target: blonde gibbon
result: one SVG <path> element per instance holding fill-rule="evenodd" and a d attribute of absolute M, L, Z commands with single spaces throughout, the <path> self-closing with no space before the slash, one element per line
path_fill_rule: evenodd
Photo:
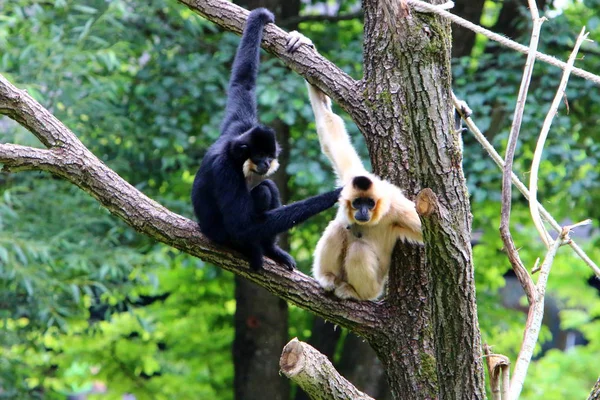
<path fill-rule="evenodd" d="M 343 185 L 336 217 L 326 228 L 315 249 L 313 271 L 314 277 L 325 290 L 333 291 L 336 296 L 343 299 L 374 300 L 381 296 L 387 279 L 393 249 L 398 239 L 416 243 L 423 243 L 421 223 L 413 202 L 407 199 L 399 188 L 367 171 L 355 150 L 346 131 L 343 120 L 331 111 L 331 101 L 325 94 L 311 85 L 307 84 L 311 104 L 315 116 L 317 131 L 322 150 L 332 163 L 339 184 Z"/>

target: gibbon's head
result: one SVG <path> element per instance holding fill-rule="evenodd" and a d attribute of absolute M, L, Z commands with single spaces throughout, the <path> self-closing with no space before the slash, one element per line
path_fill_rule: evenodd
<path fill-rule="evenodd" d="M 356 176 L 345 186 L 341 194 L 341 205 L 344 209 L 349 222 L 361 225 L 376 225 L 381 219 L 389 210 L 391 203 L 390 199 L 385 197 L 385 193 L 383 193 L 384 187 L 379 179 L 374 176 L 360 175 L 362 176 Z"/>
<path fill-rule="evenodd" d="M 277 158 L 279 151 L 279 147 L 275 136 L 275 132 L 269 127 L 258 125 L 241 135 L 234 141 L 233 148 L 234 155 L 238 160 L 243 161 L 243 171 L 246 178 L 250 177 L 253 175 L 264 177 L 272 174 L 278 169 L 279 165 Z"/>

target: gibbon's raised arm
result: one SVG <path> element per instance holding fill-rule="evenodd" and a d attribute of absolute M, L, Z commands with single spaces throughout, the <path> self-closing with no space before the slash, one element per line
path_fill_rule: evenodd
<path fill-rule="evenodd" d="M 331 102 L 330 98 L 318 89 L 311 85 L 307 82 L 309 97 L 315 118 L 316 126 L 323 153 L 328 157 L 341 184 L 345 184 L 352 177 L 368 173 L 350 140 L 342 118 L 334 113 L 331 108 Z"/>
<path fill-rule="evenodd" d="M 260 7 L 249 14 L 237 52 L 233 62 L 228 91 L 228 98 L 225 113 L 226 117 L 222 124 L 221 135 L 239 134 L 257 124 L 257 108 L 255 96 L 256 81 L 260 62 L 260 44 L 262 40 L 264 25 L 274 22 L 274 15 L 266 9 Z"/>

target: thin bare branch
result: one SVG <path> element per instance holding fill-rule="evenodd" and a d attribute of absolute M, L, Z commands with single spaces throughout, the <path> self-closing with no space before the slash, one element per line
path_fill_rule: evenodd
<path fill-rule="evenodd" d="M 544 244 L 549 248 L 552 240 L 542 222 L 537 204 L 538 173 L 544 146 L 554 117 L 555 116 L 562 101 L 574 62 L 580 47 L 584 40 L 588 37 L 589 33 L 585 33 L 585 27 L 583 27 L 577 39 L 573 50 L 569 58 L 560 83 L 553 101 L 547 114 L 542 127 L 540 135 L 538 139 L 531 166 L 529 188 L 530 195 L 529 204 L 530 212 L 535 226 Z"/>
<path fill-rule="evenodd" d="M 531 279 L 529 275 L 522 272 L 526 270 L 519 256 L 510 231 L 510 220 L 512 187 L 511 182 L 512 166 L 520 129 L 529 86 L 535 61 L 535 52 L 537 48 L 543 19 L 534 17 L 532 33 L 530 43 L 530 51 L 525 64 L 524 71 L 519 91 L 513 120 L 509 136 L 505 158 L 505 164 L 503 169 L 502 190 L 502 201 L 500 231 L 501 237 L 510 262 L 519 280 L 525 291 L 529 301 L 531 303 L 534 297 L 534 292 L 531 291 Z M 533 4 L 532 16 L 537 15 L 537 9 L 534 1 Z"/>
<path fill-rule="evenodd" d="M 500 169 L 504 169 L 504 161 L 489 141 L 485 137 L 471 117 L 467 117 L 461 114 L 463 120 L 476 139 L 488 153 L 492 159 Z M 600 278 L 600 269 L 595 262 L 591 260 L 579 245 L 572 239 L 568 243 L 575 252 L 593 271 L 596 276 Z M 558 223 L 546 209 L 542 205 L 538 203 L 538 207 L 542 216 L 551 226 L 556 231 L 560 233 L 562 229 Z M 514 173 L 511 173 L 511 179 L 513 183 L 526 199 L 530 200 L 529 192 L 527 188 Z M 461 113 L 461 103 L 453 93 L 453 102 L 456 109 Z"/>
<path fill-rule="evenodd" d="M 482 35 L 504 46 L 524 54 L 530 55 L 530 48 L 513 41 L 502 35 L 495 33 L 462 18 L 436 6 L 419 0 L 406 0 L 408 4 L 436 14 L 448 19 L 457 24 Z M 568 65 L 564 62 L 559 60 L 554 57 L 535 51 L 533 55 L 539 60 L 564 70 Z M 589 72 L 579 68 L 573 68 L 572 73 L 596 84 L 600 86 L 600 76 Z"/>
<path fill-rule="evenodd" d="M 524 336 L 520 351 L 516 361 L 512 379 L 510 383 L 509 399 L 514 400 L 518 399 L 523 387 L 527 372 L 536 344 L 538 340 L 544 312 L 544 307 L 545 293 L 547 281 L 552 264 L 559 247 L 563 244 L 569 232 L 569 228 L 563 228 L 562 232 L 549 249 L 541 266 L 540 273 L 536 287 L 536 296 L 532 304 L 530 303 Z"/>
<path fill-rule="evenodd" d="M 213 244 L 200 233 L 197 223 L 172 212 L 146 196 L 123 179 L 91 153 L 68 128 L 24 91 L 16 88 L 0 75 L 0 113 L 7 115 L 34 133 L 50 150 L 39 149 L 10 144 L 0 144 L 0 162 L 10 169 L 32 169 L 48 171 L 73 183 L 94 197 L 113 214 L 119 217 L 139 232 L 171 246 L 247 278 L 280 297 L 340 325 L 353 329 L 364 335 L 368 335 L 374 327 L 383 325 L 387 311 L 381 303 L 342 301 L 326 294 L 313 279 L 298 271 L 288 272 L 285 267 L 266 259 L 264 272 L 253 272 L 247 266 L 247 262 L 237 253 Z"/>

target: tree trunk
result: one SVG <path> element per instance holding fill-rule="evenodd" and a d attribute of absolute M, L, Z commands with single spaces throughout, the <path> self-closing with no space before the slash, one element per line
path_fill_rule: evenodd
<path fill-rule="evenodd" d="M 278 362 L 282 349 L 287 342 L 288 332 L 287 312 L 288 308 L 285 301 L 274 296 L 263 288 L 239 276 L 236 276 L 236 289 L 235 338 L 233 346 L 234 370 L 234 387 L 236 399 L 253 400 L 271 399 L 276 400 L 284 400 L 289 398 L 289 380 L 279 375 Z"/>
<path fill-rule="evenodd" d="M 429 216 L 422 216 L 426 244 L 424 248 L 401 245 L 397 246 L 391 267 L 388 299 L 390 320 L 383 332 L 376 332 L 367 338 L 384 364 L 394 399 L 449 398 L 485 398 L 479 327 L 477 320 L 470 238 L 471 219 L 468 195 L 462 170 L 462 152 L 459 139 L 452 128 L 450 49 L 450 27 L 448 22 L 435 16 L 414 13 L 409 17 L 394 15 L 388 20 L 381 0 L 365 0 L 364 89 L 368 118 L 355 119 L 366 139 L 374 171 L 403 188 L 410 199 L 420 190 L 430 187 L 437 196 L 436 212 Z"/>
<path fill-rule="evenodd" d="M 375 352 L 371 347 L 368 342 L 349 331 L 345 339 L 341 357 L 337 368 L 340 373 L 361 391 L 379 400 L 384 400 L 390 398 L 390 393 L 385 376 L 385 372 L 382 365 Z"/>
<path fill-rule="evenodd" d="M 454 24 L 452 35 L 453 39 L 452 50 L 452 57 L 460 57 L 470 55 L 475 42 L 476 33 L 471 30 Z M 479 24 L 485 2 L 484 0 L 469 0 L 465 1 L 457 1 L 454 8 L 452 9 L 452 13 L 462 17 L 475 24 Z"/>

